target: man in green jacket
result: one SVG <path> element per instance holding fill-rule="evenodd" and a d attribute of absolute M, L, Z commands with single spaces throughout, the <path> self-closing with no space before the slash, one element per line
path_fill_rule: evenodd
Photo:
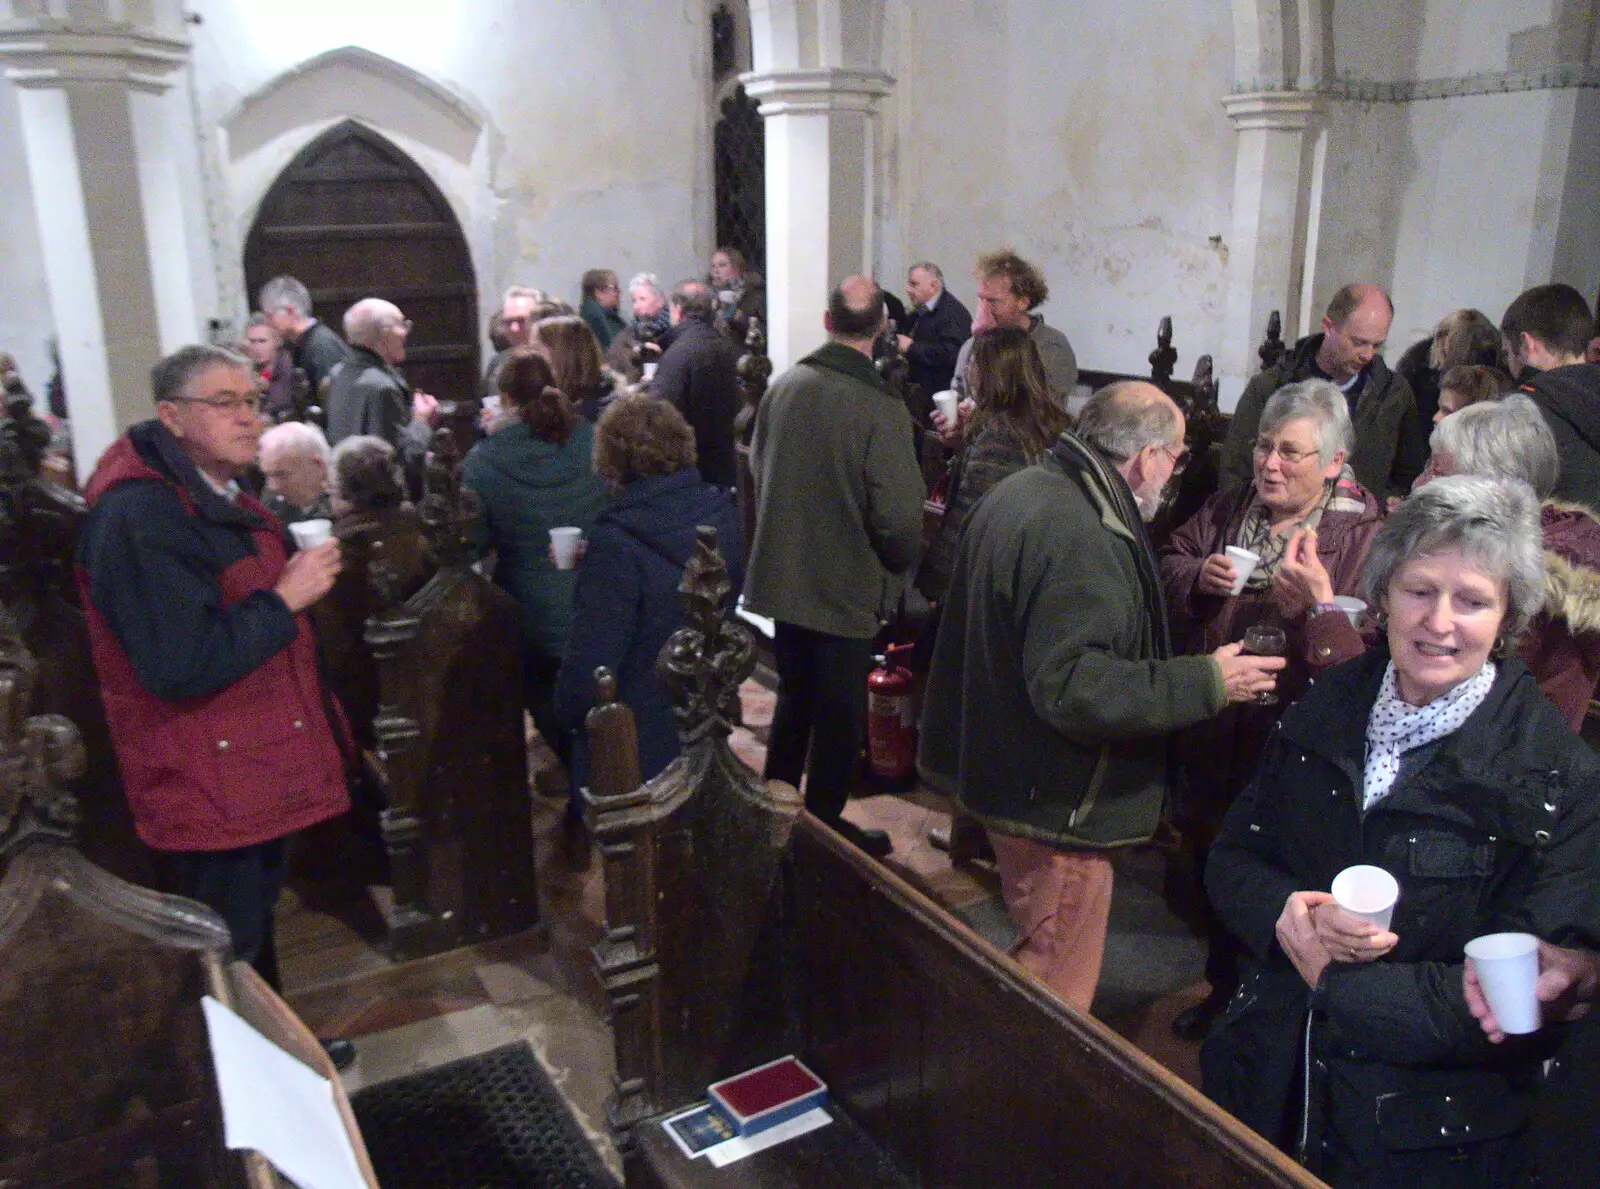
<path fill-rule="evenodd" d="M 872 854 L 888 853 L 888 838 L 880 831 L 863 831 L 841 818 L 863 742 L 865 685 L 881 620 L 892 612 L 920 549 L 924 486 L 913 448 L 913 425 L 901 399 L 880 380 L 871 360 L 873 341 L 886 322 L 883 293 L 872 280 L 857 276 L 844 280 L 831 296 L 825 321 L 830 341 L 775 380 L 760 406 L 753 435 L 751 461 L 759 514 L 743 592 L 747 608 L 776 620 L 774 652 L 780 682 L 764 775 L 798 786 L 810 755 L 806 808 Z"/>
<path fill-rule="evenodd" d="M 1003 896 L 1021 934 L 1013 956 L 1066 1002 L 1087 1013 L 1099 975 L 1113 884 L 1109 850 L 1147 841 L 1156 829 L 1167 790 L 1170 734 L 1274 687 L 1283 658 L 1243 656 L 1235 643 L 1206 656 L 1173 656 L 1159 574 L 1144 527 L 1184 451 L 1185 418 L 1155 386 L 1130 380 L 1096 392 L 1080 415 L 1078 431 L 1064 433 L 1045 461 L 1002 480 L 971 512 L 954 563 L 924 699 L 918 765 L 927 783 L 954 797 L 986 826 L 997 857 Z"/>

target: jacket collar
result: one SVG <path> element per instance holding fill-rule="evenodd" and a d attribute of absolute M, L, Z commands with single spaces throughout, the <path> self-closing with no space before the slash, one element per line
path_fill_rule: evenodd
<path fill-rule="evenodd" d="M 872 361 L 858 351 L 835 342 L 829 342 L 801 360 L 801 364 L 824 369 L 844 374 L 887 394 L 895 395 L 879 375 Z"/>
<path fill-rule="evenodd" d="M 134 425 L 125 437 L 107 451 L 91 480 L 86 496 L 91 504 L 112 487 L 126 481 L 159 480 L 180 491 L 196 514 L 212 522 L 253 529 L 263 526 L 263 520 L 249 505 L 255 502 L 244 496 L 236 503 L 222 496 L 204 479 L 172 433 L 156 418 Z"/>
<path fill-rule="evenodd" d="M 397 368 L 368 347 L 350 343 L 351 362 L 363 368 L 375 368 L 382 371 L 396 382 L 403 391 L 410 392 L 410 387 L 407 381 Z"/>

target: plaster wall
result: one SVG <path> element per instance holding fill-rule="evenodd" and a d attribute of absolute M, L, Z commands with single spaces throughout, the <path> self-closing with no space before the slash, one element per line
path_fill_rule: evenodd
<path fill-rule="evenodd" d="M 881 279 L 901 287 L 905 265 L 926 257 L 942 265 L 951 290 L 971 307 L 976 288 L 969 271 L 977 254 L 1008 244 L 1043 269 L 1053 294 L 1040 312 L 1068 335 L 1084 368 L 1144 371 L 1161 314 L 1174 316 L 1180 373 L 1187 373 L 1200 352 L 1219 352 L 1226 290 L 1235 135 L 1218 101 L 1232 85 L 1232 14 L 1224 0 L 1175 5 L 1146 0 L 1110 5 L 1040 5 L 1014 0 L 900 0 L 889 7 L 885 68 L 899 80 L 886 109 L 878 260 Z"/>

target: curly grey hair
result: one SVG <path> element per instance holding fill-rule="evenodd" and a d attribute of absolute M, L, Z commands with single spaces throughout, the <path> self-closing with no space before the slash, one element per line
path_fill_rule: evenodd
<path fill-rule="evenodd" d="M 1559 477 L 1559 456 L 1555 438 L 1538 406 L 1527 396 L 1514 393 L 1497 400 L 1477 403 L 1444 418 L 1434 429 L 1429 442 L 1432 450 L 1449 458 L 1454 473 L 1518 480 L 1528 484 L 1540 499 L 1550 498 Z"/>
<path fill-rule="evenodd" d="M 359 435 L 345 438 L 332 451 L 330 473 L 332 491 L 335 497 L 355 511 L 373 511 L 399 507 L 405 498 L 404 485 L 396 465 L 394 448 L 384 439 L 371 435 Z"/>
<path fill-rule="evenodd" d="M 1112 461 L 1127 462 L 1149 446 L 1171 444 L 1178 431 L 1177 410 L 1170 400 L 1145 395 L 1136 389 L 1144 386 L 1140 381 L 1117 381 L 1095 392 L 1079 414 L 1076 431 L 1079 436 Z"/>
<path fill-rule="evenodd" d="M 1519 480 L 1458 474 L 1434 480 L 1415 492 L 1390 515 L 1372 543 L 1361 575 L 1365 600 L 1373 607 L 1386 606 L 1389 585 L 1402 566 L 1415 558 L 1458 550 L 1482 573 L 1505 582 L 1508 606 L 1494 654 L 1504 656 L 1544 603 L 1544 561 L 1539 501 L 1530 487 Z"/>
<path fill-rule="evenodd" d="M 1290 384 L 1278 389 L 1266 403 L 1259 422 L 1259 433 L 1270 436 L 1290 421 L 1305 419 L 1313 420 L 1317 427 L 1318 455 L 1323 466 L 1330 464 L 1336 454 L 1342 451 L 1348 456 L 1354 444 L 1354 433 L 1347 400 L 1343 392 L 1329 381 L 1313 379 Z"/>

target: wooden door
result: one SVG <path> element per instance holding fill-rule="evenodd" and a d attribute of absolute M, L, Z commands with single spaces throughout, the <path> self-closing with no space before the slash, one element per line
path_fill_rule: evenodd
<path fill-rule="evenodd" d="M 384 137 L 350 120 L 318 136 L 285 168 L 262 203 L 247 240 L 245 255 L 246 282 L 252 302 L 265 281 L 280 274 L 294 275 L 310 289 L 315 316 L 342 334 L 343 313 L 357 300 L 373 295 L 394 302 L 414 324 L 403 368 L 412 384 L 444 400 L 465 400 L 477 395 L 479 372 L 479 332 L 474 273 L 463 233 L 443 195 L 415 162 Z"/>

